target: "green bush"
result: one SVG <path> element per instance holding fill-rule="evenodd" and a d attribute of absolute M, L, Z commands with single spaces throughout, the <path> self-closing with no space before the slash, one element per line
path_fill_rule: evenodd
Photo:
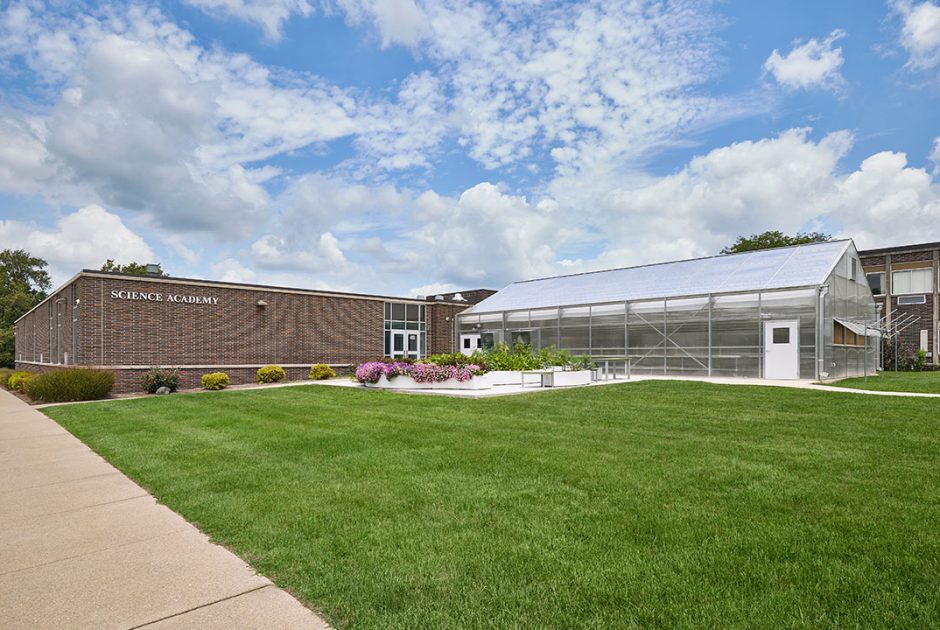
<path fill-rule="evenodd" d="M 497 344 L 491 349 L 473 352 L 469 362 L 484 366 L 490 371 L 516 371 L 537 369 L 542 367 L 542 361 L 539 356 L 533 355 L 529 344 L 517 343 L 511 351 L 507 344 Z"/>
<path fill-rule="evenodd" d="M 215 372 L 213 373 L 208 373 L 201 376 L 201 383 L 203 388 L 207 390 L 220 390 L 225 388 L 231 384 L 228 375 L 223 372 Z"/>
<path fill-rule="evenodd" d="M 152 394 L 156 393 L 159 388 L 166 387 L 173 393 L 178 389 L 180 380 L 180 373 L 178 368 L 163 368 L 153 367 L 143 376 L 142 385 L 145 391 Z"/>
<path fill-rule="evenodd" d="M 918 349 L 915 353 L 913 358 L 911 362 L 911 369 L 915 371 L 923 371 L 927 364 L 927 356 L 926 351 L 922 349 Z"/>
<path fill-rule="evenodd" d="M 33 373 L 26 371 L 16 371 L 11 374 L 6 382 L 7 388 L 13 391 L 24 393 L 25 384 L 34 376 Z"/>
<path fill-rule="evenodd" d="M 283 368 L 277 365 L 267 365 L 257 370 L 257 383 L 272 383 L 277 382 L 285 378 L 286 374 Z"/>
<path fill-rule="evenodd" d="M 114 375 L 111 371 L 80 368 L 65 368 L 35 375 L 26 381 L 25 392 L 32 400 L 44 402 L 65 402 L 102 399 L 109 395 L 114 385 Z"/>
<path fill-rule="evenodd" d="M 469 365 L 473 362 L 470 356 L 457 352 L 458 353 L 442 354 L 437 354 L 431 355 L 418 362 L 433 364 L 443 366 L 460 366 Z"/>
<path fill-rule="evenodd" d="M 0 368 L 0 383 L 3 387 L 7 387 L 7 382 L 9 378 L 15 371 L 9 368 Z"/>
<path fill-rule="evenodd" d="M 335 377 L 337 376 L 335 371 L 326 364 L 317 364 L 310 367 L 309 378 L 313 380 L 322 380 Z"/>
<path fill-rule="evenodd" d="M 591 370 L 597 368 L 596 364 L 589 355 L 585 354 L 572 360 L 570 366 L 575 370 Z"/>

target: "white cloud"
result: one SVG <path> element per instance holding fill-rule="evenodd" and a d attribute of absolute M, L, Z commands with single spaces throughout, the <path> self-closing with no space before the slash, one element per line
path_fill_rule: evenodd
<path fill-rule="evenodd" d="M 637 163 L 658 147 L 669 145 L 685 132 L 743 113 L 744 107 L 697 95 L 694 91 L 716 72 L 712 60 L 717 22 L 704 5 L 619 2 L 564 4 L 547 9 L 539 3 L 405 2 L 396 4 L 396 11 L 385 11 L 386 4 L 367 0 L 341 0 L 335 4 L 355 23 L 372 22 L 386 44 L 399 43 L 415 48 L 422 59 L 430 59 L 439 67 L 433 76 L 413 76 L 411 87 L 421 99 L 410 101 L 399 94 L 399 111 L 380 111 L 387 124 L 368 127 L 362 132 L 369 147 L 389 146 L 382 167 L 423 166 L 429 152 L 451 138 L 472 158 L 488 169 L 541 162 L 548 155 L 567 173 L 588 172 L 615 163 Z M 402 28 L 398 20 L 406 19 L 413 28 Z"/>
<path fill-rule="evenodd" d="M 78 205 L 92 198 L 108 206 L 142 212 L 150 223 L 169 232 L 199 231 L 227 239 L 247 233 L 268 212 L 269 200 L 261 184 L 278 171 L 269 167 L 250 169 L 242 165 L 305 146 L 343 136 L 355 128 L 345 109 L 355 107 L 345 94 L 314 77 L 298 82 L 295 77 L 277 75 L 246 57 L 198 47 L 191 36 L 156 11 L 133 6 L 122 11 L 109 7 L 103 15 L 74 18 L 50 11 L 39 13 L 14 4 L 0 18 L 0 61 L 21 58 L 53 89 L 61 89 L 61 98 L 46 116 L 24 123 L 25 115 L 0 111 L 0 136 L 9 142 L 0 153 L 0 191 L 41 191 L 48 201 Z M 43 48 L 57 53 L 52 56 L 35 53 Z"/>
<path fill-rule="evenodd" d="M 934 143 L 932 152 L 929 157 L 929 160 L 933 162 L 935 166 L 935 171 L 940 170 L 940 137 L 934 138 Z"/>
<path fill-rule="evenodd" d="M 250 283 L 256 280 L 257 274 L 251 269 L 245 266 L 239 261 L 230 257 L 215 263 L 211 267 L 212 278 L 225 282 L 244 283 Z"/>
<path fill-rule="evenodd" d="M 940 7 L 931 0 L 918 3 L 914 3 L 909 0 L 895 0 L 894 5 L 895 11 L 900 14 L 902 21 L 902 27 L 900 37 L 901 43 L 910 55 L 909 65 L 917 69 L 930 68 L 940 63 Z"/>
<path fill-rule="evenodd" d="M 460 289 L 457 285 L 450 283 L 432 283 L 413 288 L 407 293 L 411 296 L 416 297 L 432 297 L 439 294 L 445 294 L 454 292 Z"/>
<path fill-rule="evenodd" d="M 4 117 L 0 113 L 0 190 L 15 193 L 39 192 L 44 182 L 53 176 L 55 171 L 50 162 L 48 153 L 43 143 L 42 129 L 32 128 L 27 121 L 12 117 Z"/>
<path fill-rule="evenodd" d="M 305 0 L 184 0 L 189 4 L 198 8 L 208 14 L 233 18 L 256 24 L 261 27 L 267 39 L 271 41 L 276 41 L 282 38 L 282 25 L 295 14 L 306 17 L 313 13 L 313 7 Z"/>
<path fill-rule="evenodd" d="M 376 27 L 380 35 L 382 48 L 397 44 L 408 46 L 413 46 L 420 42 L 429 32 L 430 28 L 428 15 L 412 0 L 336 0 L 337 7 L 345 13 L 349 22 L 355 24 L 370 22 Z"/>
<path fill-rule="evenodd" d="M 829 89 L 837 89 L 845 83 L 840 71 L 844 61 L 842 49 L 834 46 L 836 42 L 845 37 L 846 33 L 842 30 L 836 29 L 824 40 L 811 39 L 800 45 L 795 45 L 789 53 L 782 55 L 776 48 L 764 64 L 764 72 L 772 75 L 779 84 L 788 89 L 806 89 L 818 87 Z"/>
<path fill-rule="evenodd" d="M 119 217 L 96 205 L 89 205 L 61 218 L 54 227 L 46 228 L 30 223 L 13 220 L 0 221 L 0 248 L 23 248 L 48 262 L 54 283 L 61 283 L 81 268 L 98 268 L 109 258 L 121 263 L 136 262 L 146 263 L 154 261 L 154 252 L 143 238 L 127 227 Z"/>

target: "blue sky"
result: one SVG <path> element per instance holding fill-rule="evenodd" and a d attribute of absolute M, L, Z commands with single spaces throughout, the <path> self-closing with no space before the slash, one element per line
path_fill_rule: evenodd
<path fill-rule="evenodd" d="M 456 0 L 445 5 L 413 0 L 191 0 L 183 3 L 0 3 L 0 247 L 23 247 L 47 260 L 57 282 L 107 259 L 160 262 L 172 275 L 380 293 L 428 294 L 451 289 L 502 286 L 516 279 L 712 254 L 742 233 L 822 229 L 870 247 L 940 239 L 940 11 L 935 0 L 843 1 L 509 2 L 498 4 Z"/>

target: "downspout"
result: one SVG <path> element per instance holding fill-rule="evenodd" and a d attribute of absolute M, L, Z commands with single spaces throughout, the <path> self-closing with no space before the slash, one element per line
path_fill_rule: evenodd
<path fill-rule="evenodd" d="M 824 329 L 825 299 L 829 290 L 829 285 L 823 285 L 818 288 L 818 292 L 816 322 L 816 346 L 815 350 L 816 358 L 816 380 L 818 381 L 822 379 L 824 356 L 824 345 L 825 341 Z"/>

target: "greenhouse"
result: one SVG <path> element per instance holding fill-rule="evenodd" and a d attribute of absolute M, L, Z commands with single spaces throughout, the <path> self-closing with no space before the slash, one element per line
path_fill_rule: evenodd
<path fill-rule="evenodd" d="M 528 344 L 534 349 L 553 346 L 579 355 L 586 354 L 612 370 L 640 374 L 755 377 L 773 379 L 828 379 L 873 373 L 879 361 L 878 312 L 852 240 L 843 240 L 516 282 L 458 315 L 459 344 L 463 353 L 500 344 Z"/>

